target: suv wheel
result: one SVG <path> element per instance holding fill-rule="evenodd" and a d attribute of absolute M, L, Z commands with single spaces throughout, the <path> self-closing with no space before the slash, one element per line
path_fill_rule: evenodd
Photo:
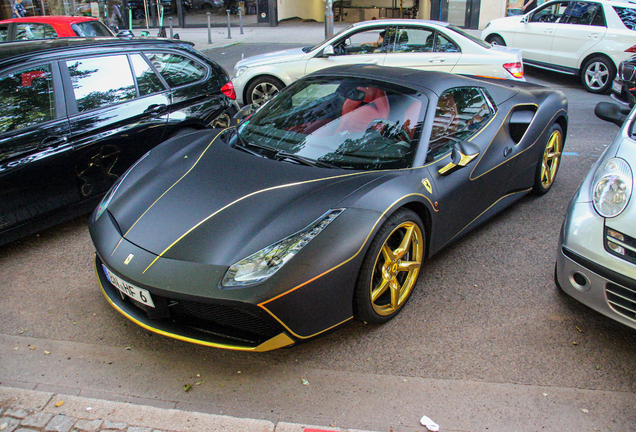
<path fill-rule="evenodd" d="M 581 82 L 587 91 L 598 94 L 607 92 L 611 85 L 616 75 L 616 67 L 610 59 L 601 56 L 597 56 L 590 59 L 586 62 L 581 70 Z"/>
<path fill-rule="evenodd" d="M 246 93 L 246 104 L 255 104 L 260 106 L 276 95 L 281 90 L 285 87 L 284 83 L 276 78 L 269 76 L 264 76 L 254 80 L 248 85 Z"/>

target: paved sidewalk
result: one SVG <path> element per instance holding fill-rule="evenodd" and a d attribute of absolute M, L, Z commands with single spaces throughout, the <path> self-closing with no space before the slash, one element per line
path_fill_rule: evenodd
<path fill-rule="evenodd" d="M 352 432 L 369 432 L 359 430 L 330 428 L 262 420 L 238 418 L 234 417 L 168 409 L 68 395 L 0 386 L 0 432 L 188 432 L 239 432 L 316 432 L 329 431 Z"/>

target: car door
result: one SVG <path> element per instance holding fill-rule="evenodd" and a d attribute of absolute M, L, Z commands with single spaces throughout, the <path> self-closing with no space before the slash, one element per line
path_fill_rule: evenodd
<path fill-rule="evenodd" d="M 437 250 L 457 236 L 471 229 L 495 202 L 501 198 L 505 188 L 505 184 L 513 168 L 513 164 L 505 154 L 503 147 L 506 142 L 496 140 L 500 127 L 494 106 L 483 88 L 475 87 L 456 87 L 448 90 L 441 94 L 437 104 L 426 159 L 431 180 L 437 190 L 439 206 L 436 231 L 437 235 L 432 241 L 432 250 Z"/>
<path fill-rule="evenodd" d="M 322 52 L 307 61 L 305 68 L 305 74 L 306 74 L 329 67 L 342 65 L 357 64 L 366 64 L 383 65 L 388 51 L 392 43 L 396 28 L 384 25 L 376 25 L 372 27 L 366 27 L 360 30 L 355 29 L 348 33 L 344 34 L 333 44 L 334 54 L 326 56 Z"/>
<path fill-rule="evenodd" d="M 36 219 L 79 201 L 79 196 L 74 179 L 70 172 L 73 156 L 73 152 L 69 142 L 70 128 L 65 109 L 60 74 L 56 63 L 44 63 L 16 67 L 0 74 L 0 231 L 5 231 Z"/>
<path fill-rule="evenodd" d="M 552 46 L 550 62 L 557 65 L 578 69 L 580 60 L 583 56 L 587 52 L 603 38 L 607 30 L 603 9 L 600 3 L 581 1 L 572 1 L 568 5 L 555 29 L 555 38 Z"/>
<path fill-rule="evenodd" d="M 72 58 L 59 63 L 64 75 L 73 148 L 75 152 L 75 163 L 74 172 L 82 200 L 104 193 L 139 157 L 162 141 L 168 118 L 170 94 L 145 58 L 139 52 L 124 54 Z"/>
<path fill-rule="evenodd" d="M 561 17 L 569 3 L 567 0 L 547 3 L 520 21 L 515 28 L 513 42 L 511 46 L 522 49 L 523 59 L 544 63 L 550 63 L 551 59 L 551 51 L 555 33 Z"/>
<path fill-rule="evenodd" d="M 433 28 L 409 26 L 400 26 L 397 30 L 397 35 L 391 49 L 385 58 L 384 65 L 389 66 L 406 67 L 425 70 L 433 70 L 445 72 L 451 72 L 462 55 L 459 47 L 452 39 Z"/>

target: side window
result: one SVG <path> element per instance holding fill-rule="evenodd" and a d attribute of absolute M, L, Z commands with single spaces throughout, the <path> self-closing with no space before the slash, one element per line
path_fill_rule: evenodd
<path fill-rule="evenodd" d="M 483 90 L 478 88 L 456 88 L 445 91 L 440 97 L 436 109 L 435 117 L 428 150 L 427 160 L 432 161 L 445 154 L 451 149 L 454 143 L 453 139 L 466 140 L 483 127 L 494 114 L 484 95 Z"/>
<path fill-rule="evenodd" d="M 600 4 L 580 1 L 574 1 L 569 4 L 560 21 L 568 24 L 583 25 L 591 25 L 598 11 L 602 9 Z"/>
<path fill-rule="evenodd" d="M 207 66 L 190 58 L 180 55 L 168 53 L 145 53 L 150 62 L 158 73 L 164 78 L 170 87 L 176 87 L 198 81 L 206 77 L 208 70 Z"/>
<path fill-rule="evenodd" d="M 398 53 L 413 53 L 434 52 L 435 34 L 434 30 L 427 29 L 423 28 L 419 29 L 409 28 L 399 28 L 393 52 Z"/>
<path fill-rule="evenodd" d="M 46 39 L 53 38 L 57 38 L 57 34 L 53 27 L 47 24 L 29 23 L 20 23 L 16 25 L 16 40 Z"/>
<path fill-rule="evenodd" d="M 55 118 L 55 106 L 53 88 L 53 80 L 50 68 L 47 64 L 46 66 L 25 68 L 0 77 L 0 133 L 8 132 L 39 124 Z"/>
<path fill-rule="evenodd" d="M 395 31 L 389 32 L 392 29 L 379 28 L 370 30 L 362 31 L 349 35 L 346 39 L 339 41 L 334 47 L 335 53 L 341 55 L 352 55 L 376 53 L 382 53 L 386 52 L 391 44 Z"/>
<path fill-rule="evenodd" d="M 8 25 L 0 25 L 0 42 L 7 42 L 8 40 Z"/>
<path fill-rule="evenodd" d="M 632 30 L 636 30 L 636 8 L 630 7 L 626 7 L 612 6 L 615 11 L 620 18 L 622 22 L 628 29 Z"/>
<path fill-rule="evenodd" d="M 530 22 L 561 22 L 561 18 L 568 6 L 569 2 L 560 2 L 551 4 L 540 9 L 535 12 L 530 19 Z"/>
<path fill-rule="evenodd" d="M 438 32 L 436 36 L 435 43 L 435 52 L 460 52 L 459 47 L 451 40 L 445 36 Z"/>
<path fill-rule="evenodd" d="M 136 78 L 140 96 L 143 96 L 165 90 L 164 86 L 161 81 L 152 68 L 140 54 L 130 55 L 133 66 L 134 74 Z"/>
<path fill-rule="evenodd" d="M 136 91 L 128 60 L 126 55 L 111 56 L 81 59 L 66 61 L 79 111 L 82 112 L 136 98 Z"/>
<path fill-rule="evenodd" d="M 101 22 L 95 21 L 85 21 L 87 22 L 76 23 L 71 25 L 72 30 L 74 31 L 77 36 L 82 37 L 101 37 L 99 36 L 109 37 L 113 35 L 110 32 Z"/>

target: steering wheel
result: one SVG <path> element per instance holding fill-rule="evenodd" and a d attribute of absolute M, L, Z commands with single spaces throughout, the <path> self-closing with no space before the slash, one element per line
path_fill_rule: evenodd
<path fill-rule="evenodd" d="M 335 55 L 346 55 L 347 53 L 344 43 L 341 43 L 334 46 L 334 51 Z"/>
<path fill-rule="evenodd" d="M 542 16 L 537 20 L 540 22 L 551 22 L 555 21 L 556 17 L 554 14 L 547 14 Z"/>

